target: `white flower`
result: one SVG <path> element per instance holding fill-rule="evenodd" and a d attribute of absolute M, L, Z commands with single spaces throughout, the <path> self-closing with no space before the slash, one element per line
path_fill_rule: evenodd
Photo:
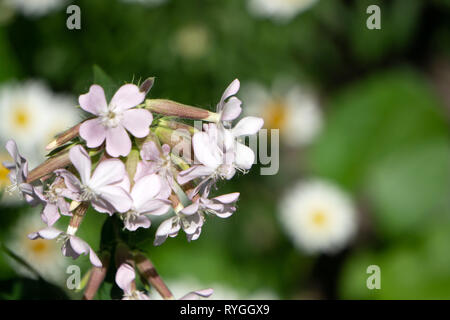
<path fill-rule="evenodd" d="M 250 12 L 256 16 L 265 17 L 271 18 L 278 21 L 288 21 L 294 18 L 298 14 L 308 9 L 319 0 L 248 0 L 248 3 Z"/>
<path fill-rule="evenodd" d="M 26 235 L 33 232 L 37 229 L 45 227 L 40 218 L 38 210 L 31 210 L 19 219 L 10 232 L 6 246 L 23 259 L 37 271 L 46 281 L 58 282 L 62 283 L 65 279 L 65 267 L 68 261 L 62 257 L 60 247 L 56 242 L 52 242 L 42 239 L 38 239 L 34 241 L 30 241 Z M 35 278 L 35 275 L 31 273 L 28 269 L 11 260 L 12 265 L 19 274 L 28 277 Z"/>
<path fill-rule="evenodd" d="M 247 103 L 244 112 L 249 115 L 262 116 L 267 129 L 279 129 L 282 141 L 287 145 L 293 147 L 305 146 L 311 143 L 319 133 L 322 127 L 322 113 L 319 107 L 316 97 L 309 91 L 297 84 L 288 82 L 283 80 L 276 80 L 272 89 L 268 90 L 261 85 L 254 83 L 245 86 L 242 94 Z"/>
<path fill-rule="evenodd" d="M 0 141 L 3 145 L 8 139 L 14 139 L 20 147 L 22 152 L 27 158 L 30 164 L 30 169 L 34 168 L 45 159 L 45 147 L 52 138 L 54 134 L 64 130 L 75 124 L 78 118 L 74 107 L 75 103 L 72 99 L 62 96 L 53 94 L 49 89 L 40 82 L 31 81 L 23 84 L 6 84 L 0 87 Z"/>
<path fill-rule="evenodd" d="M 6 4 L 21 12 L 27 16 L 42 16 L 54 10 L 63 6 L 67 2 L 64 0 L 6 0 Z"/>
<path fill-rule="evenodd" d="M 301 182 L 292 188 L 282 200 L 280 204 L 280 218 L 282 225 L 297 247 L 309 253 L 316 253 L 320 252 L 329 253 L 335 252 L 345 247 L 355 233 L 357 228 L 356 213 L 355 209 L 349 196 L 336 186 L 327 182 L 318 180 L 309 182 Z"/>

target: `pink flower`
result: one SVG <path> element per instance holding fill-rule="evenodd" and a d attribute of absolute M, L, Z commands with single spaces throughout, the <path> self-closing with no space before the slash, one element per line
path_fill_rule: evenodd
<path fill-rule="evenodd" d="M 163 187 L 162 185 L 163 194 L 169 196 L 174 186 L 175 181 L 174 178 L 174 173 L 176 170 L 173 166 L 170 156 L 170 146 L 166 144 L 162 145 L 161 150 L 157 147 L 156 142 L 150 141 L 143 145 L 140 154 L 142 160 L 138 163 L 134 179 L 135 181 L 149 174 L 157 173 L 162 179 Z"/>
<path fill-rule="evenodd" d="M 233 96 L 238 92 L 240 87 L 240 83 L 238 79 L 235 79 L 227 88 L 224 92 L 222 97 L 216 108 L 217 112 L 220 116 L 220 121 L 227 122 L 235 120 L 240 114 L 242 110 L 241 106 L 242 102 L 237 98 Z"/>
<path fill-rule="evenodd" d="M 41 216 L 43 222 L 47 224 L 48 226 L 52 226 L 60 217 L 60 215 L 71 216 L 69 208 L 69 203 L 65 200 L 65 196 L 70 196 L 68 193 L 69 191 L 60 186 L 64 179 L 58 176 L 50 186 L 45 190 L 44 190 L 43 186 L 35 187 L 34 190 L 35 193 L 39 198 L 42 202 L 44 206 Z"/>
<path fill-rule="evenodd" d="M 14 163 L 2 163 L 10 172 L 8 176 L 12 184 L 6 190 L 11 193 L 17 190 L 19 190 L 25 199 L 27 203 L 33 206 L 37 205 L 40 202 L 35 193 L 32 185 L 26 182 L 28 175 L 28 163 L 26 159 L 21 156 L 18 150 L 16 143 L 12 140 L 8 140 L 6 144 L 6 148 L 8 152 L 13 159 Z"/>
<path fill-rule="evenodd" d="M 188 241 L 197 240 L 201 233 L 202 228 L 204 221 L 203 215 L 198 212 L 197 207 L 189 207 L 191 206 L 185 208 L 178 213 L 174 216 L 162 222 L 158 228 L 155 235 L 154 245 L 157 246 L 161 245 L 169 237 L 176 237 L 181 228 L 186 234 Z"/>
<path fill-rule="evenodd" d="M 58 238 L 64 242 L 61 249 L 64 256 L 71 257 L 76 260 L 80 255 L 89 255 L 90 260 L 93 265 L 97 267 L 102 267 L 102 263 L 96 254 L 88 244 L 83 240 L 75 236 L 54 228 L 53 227 L 49 227 L 33 233 L 29 234 L 28 238 L 32 240 L 39 239 L 54 239 Z"/>
<path fill-rule="evenodd" d="M 148 296 L 142 292 L 135 289 L 134 290 L 132 285 L 135 279 L 135 270 L 131 265 L 126 263 L 122 263 L 118 269 L 116 273 L 115 280 L 116 284 L 122 289 L 124 293 L 123 300 L 151 300 Z"/>
<path fill-rule="evenodd" d="M 88 93 L 79 97 L 79 102 L 82 109 L 99 117 L 84 122 L 80 128 L 80 136 L 86 141 L 89 148 L 94 148 L 98 147 L 106 140 L 106 152 L 113 157 L 123 156 L 127 156 L 131 149 L 131 141 L 127 131 L 136 137 L 141 138 L 146 137 L 149 133 L 149 127 L 152 123 L 153 117 L 149 111 L 144 109 L 131 109 L 141 103 L 145 98 L 146 93 L 140 91 L 136 85 L 130 84 L 125 84 L 116 91 L 108 106 L 105 96 L 103 88 L 97 85 L 92 85 Z"/>
<path fill-rule="evenodd" d="M 167 200 L 169 194 L 164 194 L 162 178 L 154 173 L 143 177 L 136 182 L 130 194 L 132 199 L 132 205 L 130 210 L 120 215 L 124 222 L 125 228 L 131 231 L 134 231 L 140 227 L 145 228 L 150 228 L 151 222 L 147 215 L 151 215 L 158 216 L 167 213 L 171 206 L 171 202 Z"/>
<path fill-rule="evenodd" d="M 191 194 L 189 195 L 191 198 L 201 190 L 205 190 L 204 192 L 209 193 L 209 189 L 219 178 L 228 180 L 232 178 L 236 171 L 233 164 L 234 160 L 234 153 L 225 149 L 224 138 L 220 133 L 216 124 L 211 123 L 204 125 L 204 131 L 195 133 L 192 140 L 196 160 L 201 164 L 194 165 L 190 168 L 179 173 L 177 179 L 180 184 L 184 184 L 196 178 L 202 178 L 202 180 Z"/>
<path fill-rule="evenodd" d="M 118 159 L 109 159 L 101 161 L 91 175 L 91 160 L 85 149 L 78 145 L 71 148 L 69 153 L 70 159 L 76 169 L 81 177 L 81 181 L 74 175 L 66 170 L 59 170 L 56 172 L 62 176 L 68 189 L 76 195 L 73 200 L 80 201 L 89 201 L 97 212 L 107 213 L 111 215 L 116 212 L 122 213 L 130 210 L 132 204 L 132 200 L 129 194 L 121 185 L 128 179 L 124 164 Z"/>
<path fill-rule="evenodd" d="M 193 211 L 197 212 L 197 211 L 208 214 L 212 214 L 217 216 L 221 218 L 227 218 L 231 216 L 236 210 L 235 204 L 238 200 L 240 193 L 236 192 L 215 197 L 211 199 L 208 199 L 206 193 L 197 199 L 194 203 L 187 207 L 183 210 Z"/>

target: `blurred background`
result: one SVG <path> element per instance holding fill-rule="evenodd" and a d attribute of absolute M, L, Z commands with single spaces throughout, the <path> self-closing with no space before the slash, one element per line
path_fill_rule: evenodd
<path fill-rule="evenodd" d="M 194 1 L 176 0 L 0 0 L 0 144 L 13 137 L 32 168 L 45 158 L 44 147 L 54 135 L 76 123 L 81 117 L 76 108 L 78 96 L 86 92 L 94 80 L 93 66 L 98 66 L 114 80 L 116 85 L 155 76 L 156 82 L 150 93 L 151 98 L 168 98 L 188 104 L 213 109 L 227 85 L 235 78 L 240 78 L 244 114 L 264 117 L 266 129 L 280 129 L 279 170 L 276 175 L 260 175 L 260 165 L 255 165 L 249 174 L 219 185 L 221 193 L 240 191 L 241 195 L 237 212 L 227 220 L 209 219 L 199 239 L 188 244 L 183 234 L 156 248 L 152 244 L 155 227 L 139 232 L 139 239 L 149 238 L 142 243 L 159 272 L 178 297 L 193 289 L 213 287 L 217 299 L 450 299 L 450 145 L 449 132 L 450 98 L 450 0 L 353 0 L 198 0 Z M 66 266 L 76 263 L 60 255 L 59 243 L 48 241 L 29 241 L 26 235 L 43 227 L 37 212 L 6 192 L 2 192 L 0 212 L 0 299 L 80 298 L 80 294 L 66 289 Z M 99 229 L 107 216 L 90 211 L 78 234 L 95 248 L 100 244 Z M 81 30 L 68 30 L 66 9 L 72 3 L 81 8 Z M 368 6 L 374 4 L 381 8 L 381 29 L 369 30 L 366 26 Z M 378 266 L 381 273 L 380 289 L 370 290 L 367 285 L 370 265 Z M 0 166 L 0 187 L 4 191 L 9 183 L 6 168 Z M 82 257 L 75 262 L 86 272 L 89 267 L 88 258 Z M 1 148 L 0 161 L 9 160 L 9 155 Z M 28 262 L 35 270 L 24 267 Z"/>

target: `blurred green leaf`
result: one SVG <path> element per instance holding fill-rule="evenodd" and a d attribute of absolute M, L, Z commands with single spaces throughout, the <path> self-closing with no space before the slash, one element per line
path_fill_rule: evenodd
<path fill-rule="evenodd" d="M 107 100 L 108 101 L 111 99 L 115 92 L 117 88 L 117 85 L 111 77 L 97 65 L 93 66 L 94 79 L 94 83 L 99 85 L 104 89 Z"/>

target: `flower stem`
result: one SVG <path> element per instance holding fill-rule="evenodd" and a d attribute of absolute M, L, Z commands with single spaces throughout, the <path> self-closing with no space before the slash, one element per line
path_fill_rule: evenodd
<path fill-rule="evenodd" d="M 135 260 L 137 268 L 141 274 L 148 282 L 152 286 L 156 289 L 163 299 L 168 300 L 172 300 L 174 299 L 173 295 L 158 273 L 153 264 L 150 260 L 141 253 L 137 253 L 135 256 Z"/>
<path fill-rule="evenodd" d="M 104 252 L 100 258 L 102 263 L 102 268 L 97 267 L 93 267 L 91 273 L 90 277 L 83 296 L 83 300 L 92 300 L 95 296 L 99 288 L 103 282 L 106 276 L 109 264 L 110 259 L 110 255 L 108 252 Z"/>

